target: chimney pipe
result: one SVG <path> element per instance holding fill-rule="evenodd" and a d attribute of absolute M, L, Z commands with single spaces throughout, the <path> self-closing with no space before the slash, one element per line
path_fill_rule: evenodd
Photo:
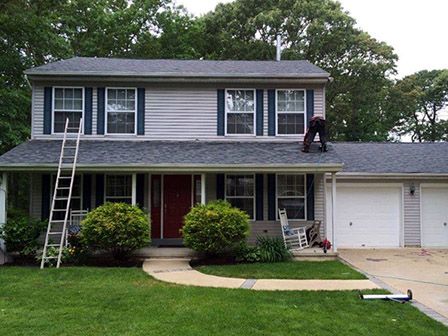
<path fill-rule="evenodd" d="M 281 59 L 281 37 L 282 36 L 278 35 L 275 37 L 277 38 L 276 41 L 276 61 L 280 61 Z"/>

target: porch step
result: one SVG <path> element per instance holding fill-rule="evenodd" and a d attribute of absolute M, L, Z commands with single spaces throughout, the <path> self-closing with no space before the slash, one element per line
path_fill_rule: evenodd
<path fill-rule="evenodd" d="M 296 260 L 303 260 L 301 261 L 307 260 L 318 261 L 333 260 L 338 259 L 338 254 L 337 252 L 327 251 L 327 253 L 324 253 L 322 249 L 317 247 L 315 248 L 307 248 L 302 250 L 292 251 L 293 259 Z"/>
<path fill-rule="evenodd" d="M 164 259 L 172 259 L 174 258 L 189 259 L 197 257 L 197 253 L 191 249 L 179 247 L 145 247 L 134 252 L 135 256 L 147 258 Z"/>

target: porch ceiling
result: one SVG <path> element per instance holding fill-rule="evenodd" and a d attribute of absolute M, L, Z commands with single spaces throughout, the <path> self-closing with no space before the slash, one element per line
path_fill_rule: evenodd
<path fill-rule="evenodd" d="M 318 145 L 314 145 L 310 153 L 302 153 L 300 142 L 262 142 L 212 141 L 133 141 L 111 140 L 85 140 L 80 143 L 78 163 L 78 170 L 110 170 L 121 171 L 125 169 L 129 171 L 193 171 L 203 172 L 210 171 L 254 171 L 337 172 L 342 169 L 342 163 L 332 148 L 326 153 L 318 152 Z M 32 140 L 18 146 L 0 157 L 0 169 L 5 171 L 44 170 L 57 168 L 61 145 L 61 140 Z"/>

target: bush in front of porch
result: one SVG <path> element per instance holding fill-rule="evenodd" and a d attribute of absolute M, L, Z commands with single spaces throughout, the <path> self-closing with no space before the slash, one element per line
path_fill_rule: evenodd
<path fill-rule="evenodd" d="M 231 254 L 244 243 L 249 233 L 249 216 L 243 211 L 237 208 L 233 207 L 226 201 L 219 200 L 204 205 L 199 203 L 191 209 L 184 219 L 185 224 L 182 231 L 185 246 L 189 247 L 198 252 L 206 254 L 208 256 L 218 256 L 226 254 Z"/>
<path fill-rule="evenodd" d="M 120 260 L 128 258 L 133 251 L 139 248 L 146 246 L 150 243 L 150 228 L 148 216 L 138 207 L 123 203 L 105 203 L 105 204 L 91 211 L 81 223 L 81 241 L 90 249 L 104 250 L 110 252 L 115 259 Z"/>

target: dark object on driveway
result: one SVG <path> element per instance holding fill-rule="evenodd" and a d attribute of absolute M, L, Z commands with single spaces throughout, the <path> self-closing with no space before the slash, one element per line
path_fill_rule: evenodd
<path fill-rule="evenodd" d="M 326 137 L 326 123 L 325 119 L 319 116 L 316 116 L 310 119 L 308 130 L 304 138 L 303 148 L 302 151 L 308 153 L 311 145 L 312 144 L 317 133 L 319 134 L 320 143 L 322 144 L 320 148 L 321 152 L 327 152 Z"/>
<path fill-rule="evenodd" d="M 412 292 L 409 288 L 406 294 L 384 294 L 386 295 L 380 294 L 360 294 L 361 299 L 366 300 L 386 300 L 403 303 L 407 302 L 412 300 L 413 296 Z"/>

